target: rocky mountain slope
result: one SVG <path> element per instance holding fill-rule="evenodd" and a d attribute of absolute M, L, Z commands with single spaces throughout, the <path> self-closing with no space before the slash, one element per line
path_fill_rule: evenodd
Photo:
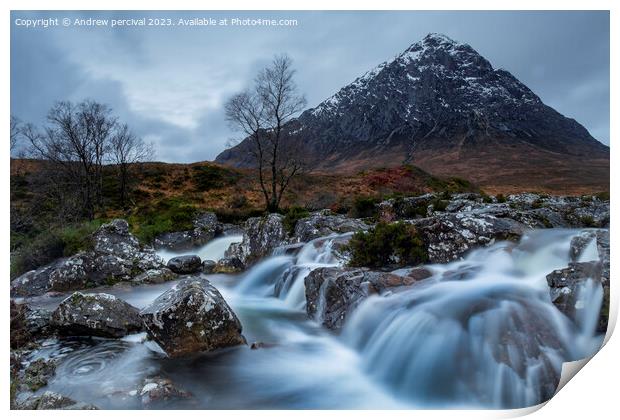
<path fill-rule="evenodd" d="M 609 182 L 609 148 L 596 140 L 577 121 L 565 117 L 541 101 L 539 97 L 507 71 L 495 68 L 469 45 L 457 42 L 441 34 L 430 34 L 393 59 L 385 62 L 360 77 L 314 108 L 306 111 L 289 124 L 290 141 L 301 142 L 311 168 L 316 171 L 335 171 L 342 172 L 412 163 L 436 175 L 463 177 L 487 187 L 510 186 L 529 188 L 589 186 L 594 189 L 607 189 Z M 248 142 L 243 142 L 217 156 L 216 162 L 242 167 L 252 166 L 252 158 L 247 154 Z"/>

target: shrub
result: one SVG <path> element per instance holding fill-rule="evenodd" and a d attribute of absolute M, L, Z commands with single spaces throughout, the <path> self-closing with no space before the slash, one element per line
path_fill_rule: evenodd
<path fill-rule="evenodd" d="M 73 224 L 63 227 L 49 229 L 36 233 L 31 237 L 20 238 L 17 250 L 11 255 L 10 274 L 11 279 L 12 279 L 28 271 L 41 267 L 50 263 L 59 258 L 73 255 L 80 251 L 87 250 L 92 248 L 92 244 L 90 235 L 102 224 L 102 220 L 91 221 Z"/>
<path fill-rule="evenodd" d="M 427 253 L 422 239 L 414 226 L 402 222 L 390 223 L 381 222 L 367 232 L 358 232 L 354 234 L 349 243 L 348 248 L 352 255 L 349 265 L 376 268 L 396 264 L 401 266 L 416 265 L 427 261 Z"/>
<path fill-rule="evenodd" d="M 64 254 L 64 244 L 62 240 L 58 235 L 51 231 L 45 231 L 38 235 L 29 243 L 21 247 L 18 252 L 11 256 L 10 274 L 12 279 L 26 272 L 48 264 L 56 259 L 61 258 Z"/>
<path fill-rule="evenodd" d="M 497 202 L 500 203 L 505 203 L 507 201 L 506 197 L 502 194 L 498 194 L 496 197 Z"/>
<path fill-rule="evenodd" d="M 193 222 L 198 210 L 195 206 L 186 202 L 179 198 L 168 198 L 155 203 L 137 208 L 129 218 L 129 222 L 135 235 L 142 241 L 149 243 L 157 236 L 163 233 L 176 231 L 193 230 Z"/>
<path fill-rule="evenodd" d="M 350 211 L 351 217 L 360 218 L 366 218 L 375 217 L 377 213 L 376 205 L 379 201 L 379 199 L 374 197 L 359 196 L 354 199 L 353 205 Z"/>
<path fill-rule="evenodd" d="M 283 220 L 283 224 L 286 230 L 290 235 L 294 235 L 295 228 L 298 220 L 309 216 L 309 212 L 305 208 L 297 206 L 295 206 L 288 209 Z"/>
<path fill-rule="evenodd" d="M 483 192 L 481 194 L 482 201 L 485 203 L 492 203 L 493 201 L 493 199 L 487 194 Z"/>

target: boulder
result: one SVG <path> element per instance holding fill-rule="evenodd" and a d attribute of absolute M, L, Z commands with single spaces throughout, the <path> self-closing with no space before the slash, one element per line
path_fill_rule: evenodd
<path fill-rule="evenodd" d="M 153 377 L 151 378 L 146 378 L 138 392 L 143 408 L 150 409 L 165 408 L 167 404 L 181 400 L 187 400 L 191 398 L 192 394 L 175 385 L 172 381 L 166 378 L 158 377 Z"/>
<path fill-rule="evenodd" d="M 213 267 L 211 271 L 212 273 L 216 273 L 229 274 L 241 272 L 246 268 L 239 258 L 235 257 L 230 257 L 228 258 L 223 258 L 219 260 Z"/>
<path fill-rule="evenodd" d="M 491 245 L 497 240 L 518 240 L 527 229 L 525 225 L 514 220 L 498 218 L 488 214 L 448 213 L 440 213 L 431 217 L 412 221 L 421 235 L 427 248 L 427 254 L 431 263 L 446 263 L 459 259 L 467 252 L 475 247 Z"/>
<path fill-rule="evenodd" d="M 157 248 L 163 248 L 174 251 L 186 251 L 203 245 L 222 233 L 224 229 L 223 225 L 219 223 L 215 214 L 211 212 L 205 212 L 196 216 L 193 222 L 194 228 L 191 230 L 165 233 L 157 236 L 152 244 Z"/>
<path fill-rule="evenodd" d="M 47 391 L 42 394 L 29 397 L 27 400 L 17 406 L 16 408 L 24 410 L 60 410 L 58 409 L 67 410 L 95 410 L 99 408 L 91 404 L 87 404 L 82 402 L 78 402 L 66 396 L 51 391 Z"/>
<path fill-rule="evenodd" d="M 179 276 L 167 267 L 161 267 L 163 268 L 151 269 L 146 271 L 133 278 L 131 281 L 132 284 L 159 284 L 176 279 Z"/>
<path fill-rule="evenodd" d="M 62 292 L 112 284 L 122 281 L 129 281 L 143 271 L 164 267 L 164 262 L 156 255 L 152 249 L 142 249 L 138 241 L 129 231 L 127 222 L 121 219 L 117 219 L 101 226 L 91 237 L 92 249 L 80 252 L 70 257 L 57 260 L 48 265 L 24 274 L 11 282 L 11 295 L 16 296 L 37 296 L 51 291 Z"/>
<path fill-rule="evenodd" d="M 425 194 L 420 196 L 389 199 L 378 204 L 379 220 L 389 223 L 398 220 L 409 220 L 422 217 L 426 217 L 430 215 L 428 207 L 435 196 L 434 194 Z"/>
<path fill-rule="evenodd" d="M 202 272 L 205 274 L 212 274 L 214 271 L 217 264 L 215 261 L 211 260 L 204 260 L 202 263 Z"/>
<path fill-rule="evenodd" d="M 142 310 L 140 314 L 149 335 L 170 357 L 177 357 L 204 351 L 208 351 L 245 344 L 245 340 L 241 333 L 242 327 L 237 317 L 216 288 L 212 286 L 208 280 L 197 276 L 190 276 L 183 279 L 175 286 L 158 297 L 153 303 Z"/>
<path fill-rule="evenodd" d="M 374 294 L 383 293 L 388 289 L 412 285 L 418 280 L 412 276 L 403 276 L 392 273 L 371 271 L 364 269 L 350 269 L 330 267 L 314 269 L 305 279 L 306 309 L 308 316 L 316 320 L 328 329 L 339 330 L 343 325 L 348 315 L 358 306 L 361 301 Z M 424 278 L 418 272 L 418 278 Z"/>
<path fill-rule="evenodd" d="M 556 270 L 546 276 L 549 287 L 551 300 L 559 310 L 574 322 L 578 323 L 582 313 L 596 303 L 582 301 L 586 297 L 582 294 L 589 280 L 594 282 L 594 287 L 601 287 L 602 293 L 601 307 L 596 331 L 602 334 L 606 332 L 608 325 L 610 290 L 609 274 L 610 268 L 609 230 L 590 230 L 581 232 L 572 239 L 570 249 L 570 256 L 573 261 L 569 263 L 568 267 Z M 596 246 L 597 251 L 594 255 L 597 259 L 584 258 L 584 252 L 591 243 Z"/>
<path fill-rule="evenodd" d="M 56 362 L 52 360 L 37 359 L 29 364 L 24 371 L 24 376 L 21 382 L 31 391 L 35 391 L 47 385 L 50 378 L 54 376 L 56 368 Z"/>
<path fill-rule="evenodd" d="M 126 302 L 112 295 L 103 293 L 89 294 L 76 292 L 61 302 L 57 309 L 52 313 L 50 325 L 61 335 L 74 336 L 93 336 L 117 338 L 142 330 L 142 323 L 137 309 Z"/>
<path fill-rule="evenodd" d="M 109 223 L 101 226 L 97 230 L 93 235 L 93 248 L 95 253 L 105 255 L 113 255 L 127 259 L 132 258 L 140 251 L 140 245 L 138 240 L 129 231 L 129 226 L 126 220 L 120 219 L 115 219 Z"/>
<path fill-rule="evenodd" d="M 25 325 L 31 335 L 37 338 L 46 337 L 51 335 L 50 321 L 52 312 L 43 308 L 31 308 L 26 305 L 25 321 Z"/>
<path fill-rule="evenodd" d="M 196 255 L 185 255 L 181 256 L 175 257 L 168 261 L 167 266 L 172 272 L 179 274 L 192 274 L 201 271 L 202 267 L 202 263 L 200 257 Z"/>
<path fill-rule="evenodd" d="M 23 303 L 19 304 L 11 300 L 10 303 L 10 346 L 15 349 L 34 345 L 35 340 L 51 335 L 51 330 L 49 326 L 51 312 L 44 309 L 33 309 Z"/>
<path fill-rule="evenodd" d="M 328 209 L 313 213 L 308 217 L 298 220 L 295 226 L 294 240 L 298 242 L 307 242 L 314 239 L 331 235 L 351 232 L 355 232 L 361 230 L 368 230 L 370 226 L 361 220 L 350 218 L 344 215 L 331 213 Z"/>
<path fill-rule="evenodd" d="M 242 242 L 232 244 L 226 252 L 225 257 L 230 258 L 235 257 L 239 259 L 243 264 L 246 267 L 265 257 L 270 255 L 274 249 L 286 243 L 287 236 L 286 231 L 283 225 L 283 216 L 274 213 L 263 217 L 259 217 L 249 218 L 244 225 L 244 232 Z"/>

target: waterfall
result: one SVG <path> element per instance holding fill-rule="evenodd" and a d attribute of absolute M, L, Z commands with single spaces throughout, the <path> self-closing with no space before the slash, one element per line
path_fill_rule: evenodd
<path fill-rule="evenodd" d="M 192 250 L 182 251 L 171 251 L 164 248 L 156 250 L 156 253 L 166 262 L 172 258 L 180 255 L 193 254 L 198 255 L 203 261 L 208 260 L 217 261 L 225 256 L 225 252 L 232 243 L 242 242 L 243 236 L 239 235 L 231 235 L 229 236 L 224 236 L 213 239 L 201 247 Z"/>
<path fill-rule="evenodd" d="M 313 270 L 320 267 L 333 267 L 345 264 L 345 258 L 337 253 L 337 246 L 347 242 L 351 235 L 351 233 L 336 235 L 332 235 L 315 239 L 303 245 L 299 250 L 296 256 L 288 256 L 282 255 L 282 250 L 276 249 L 273 255 L 255 266 L 245 274 L 236 291 L 245 294 L 258 294 L 264 296 L 275 296 L 284 301 L 287 306 L 293 309 L 303 310 L 305 306 L 305 292 L 304 281 L 307 275 Z"/>
<path fill-rule="evenodd" d="M 568 264 L 568 249 L 574 231 L 558 231 L 534 232 L 523 238 L 520 244 L 499 243 L 471 253 L 462 261 L 432 267 L 433 277 L 406 291 L 388 296 L 369 298 L 359 306 L 345 325 L 341 338 L 346 343 L 361 353 L 365 370 L 400 396 L 423 406 L 486 407 L 522 407 L 537 404 L 550 398 L 555 391 L 563 362 L 589 356 L 600 347 L 601 339 L 595 332 L 602 294 L 601 286 L 589 280 L 579 293 L 581 301 L 589 303 L 576 324 L 570 321 L 551 304 L 545 275 Z"/>

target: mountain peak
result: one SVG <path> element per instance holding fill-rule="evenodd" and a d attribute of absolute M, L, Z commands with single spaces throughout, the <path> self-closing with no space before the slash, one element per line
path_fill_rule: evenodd
<path fill-rule="evenodd" d="M 290 129 L 307 149 L 313 165 L 322 170 L 331 170 L 335 168 L 360 169 L 397 163 L 413 163 L 437 174 L 469 178 L 469 162 L 479 166 L 475 181 L 492 180 L 495 173 L 509 167 L 518 172 L 523 164 L 523 156 L 532 154 L 554 166 L 557 159 L 577 159 L 584 154 L 606 160 L 609 150 L 590 136 L 586 129 L 547 106 L 526 86 L 507 71 L 493 68 L 491 63 L 470 46 L 438 33 L 430 33 L 398 55 L 360 76 L 314 108 L 306 110 L 291 124 Z M 219 162 L 239 162 L 239 147 L 221 155 Z M 531 169 L 537 172 L 541 169 L 535 165 Z M 506 179 L 512 178 L 513 172 L 509 172 Z"/>
<path fill-rule="evenodd" d="M 459 45 L 460 43 L 452 39 L 444 34 L 432 32 L 426 35 L 421 42 L 425 44 L 444 44 Z"/>

